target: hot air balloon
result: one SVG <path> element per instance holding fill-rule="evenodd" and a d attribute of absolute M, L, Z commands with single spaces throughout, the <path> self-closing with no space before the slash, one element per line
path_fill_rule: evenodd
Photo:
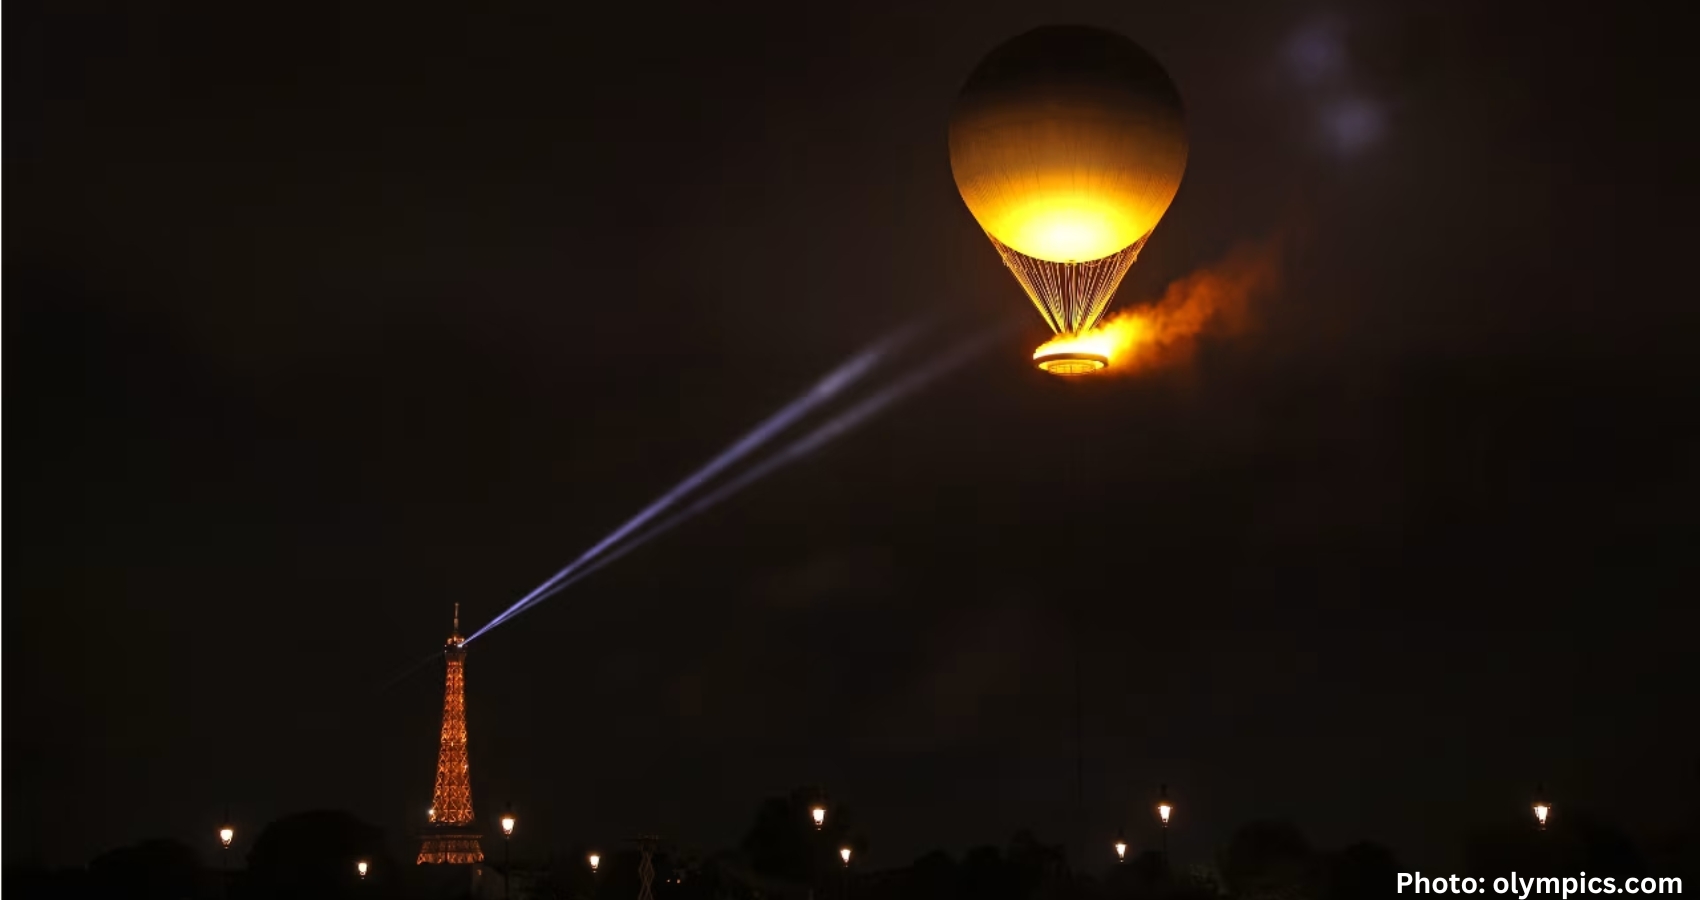
<path fill-rule="evenodd" d="M 1090 330 L 1102 319 L 1116 290 L 1176 194 L 1185 169 L 1188 147 L 1181 96 L 1164 69 L 1149 53 L 1119 34 L 1084 26 L 1046 26 L 1021 34 L 991 51 L 973 71 L 958 97 L 950 120 L 949 145 L 953 176 L 964 202 L 1051 329 L 1065 339 Z M 1034 355 L 1039 368 L 1057 375 L 1084 375 L 1110 365 L 1110 356 L 1085 342 L 1076 347 L 1051 341 Z"/>

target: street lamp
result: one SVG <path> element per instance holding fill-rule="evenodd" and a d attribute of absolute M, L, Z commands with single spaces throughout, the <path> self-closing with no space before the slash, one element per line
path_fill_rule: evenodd
<path fill-rule="evenodd" d="M 589 865 L 593 875 L 597 873 L 601 858 L 600 854 L 593 852 L 588 855 Z"/>
<path fill-rule="evenodd" d="M 823 882 L 821 847 L 818 842 L 824 839 L 818 838 L 809 846 L 809 875 L 811 883 L 811 893 L 818 892 L 824 896 L 825 891 Z M 824 789 L 817 787 L 813 791 L 815 798 L 809 808 L 810 818 L 817 834 L 823 833 L 827 812 Z"/>
<path fill-rule="evenodd" d="M 1546 830 L 1552 807 L 1550 803 L 1544 798 L 1543 785 L 1538 785 L 1531 807 L 1536 819 L 1537 829 L 1541 831 Z"/>
<path fill-rule="evenodd" d="M 219 828 L 217 833 L 221 846 L 221 895 L 228 895 L 229 869 L 229 851 L 234 839 L 235 831 L 230 821 L 227 808 L 223 826 Z"/>
<path fill-rule="evenodd" d="M 1118 863 L 1124 863 L 1128 846 L 1122 831 L 1118 829 L 1118 835 L 1116 840 L 1113 845 L 1116 855 Z"/>
<path fill-rule="evenodd" d="M 504 897 L 509 896 L 511 891 L 511 839 L 516 823 L 516 818 L 512 810 L 511 800 L 500 820 L 504 841 Z"/>
<path fill-rule="evenodd" d="M 1175 808 L 1173 803 L 1167 795 L 1167 785 L 1163 783 L 1160 787 L 1159 797 L 1155 807 L 1163 832 L 1163 850 L 1166 855 L 1168 851 L 1168 831 L 1172 814 Z"/>
<path fill-rule="evenodd" d="M 369 869 L 369 863 L 365 860 L 361 860 L 357 862 L 356 868 L 359 877 L 363 882 L 367 876 Z"/>
<path fill-rule="evenodd" d="M 852 848 L 845 846 L 840 849 L 839 854 L 843 862 L 845 869 L 849 866 L 852 853 Z"/>

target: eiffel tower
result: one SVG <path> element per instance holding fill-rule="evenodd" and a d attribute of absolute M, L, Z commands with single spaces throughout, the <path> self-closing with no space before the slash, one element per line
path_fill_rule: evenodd
<path fill-rule="evenodd" d="M 475 826 L 470 786 L 464 688 L 465 651 L 463 639 L 458 630 L 458 606 L 456 602 L 453 627 L 445 647 L 446 685 L 437 769 L 428 825 L 423 832 L 416 864 L 476 864 L 484 860 L 480 842 L 481 834 Z"/>
<path fill-rule="evenodd" d="M 654 835 L 646 835 L 632 839 L 639 844 L 641 857 L 639 870 L 640 882 L 640 890 L 638 900 L 654 900 L 652 887 L 655 871 L 652 858 L 659 846 L 660 838 Z"/>

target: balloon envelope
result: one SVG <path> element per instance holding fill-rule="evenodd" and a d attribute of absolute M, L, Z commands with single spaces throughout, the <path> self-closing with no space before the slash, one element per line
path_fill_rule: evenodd
<path fill-rule="evenodd" d="M 949 139 L 953 175 L 965 203 L 989 236 L 1023 255 L 1050 262 L 1072 263 L 1107 258 L 1149 235 L 1175 196 L 1185 169 L 1188 147 L 1180 94 L 1158 61 L 1132 41 L 1108 31 L 1080 26 L 1048 26 L 1024 33 L 993 50 L 973 72 L 959 95 L 951 120 Z"/>

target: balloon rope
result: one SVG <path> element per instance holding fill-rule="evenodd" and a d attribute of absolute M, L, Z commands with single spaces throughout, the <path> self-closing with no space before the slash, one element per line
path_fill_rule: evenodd
<path fill-rule="evenodd" d="M 1148 235 L 1109 257 L 1078 263 L 1061 263 L 1042 260 L 1019 253 L 993 237 L 992 241 L 1005 262 L 1054 333 L 1073 335 L 1093 327 L 1104 314 L 1120 283 L 1148 240 Z"/>

